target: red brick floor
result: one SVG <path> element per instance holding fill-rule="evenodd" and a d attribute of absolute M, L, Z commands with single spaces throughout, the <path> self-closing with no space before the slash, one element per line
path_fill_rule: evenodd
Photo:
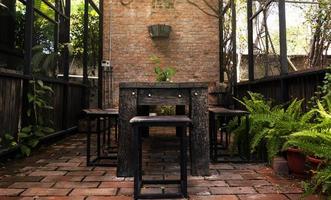
<path fill-rule="evenodd" d="M 85 140 L 84 135 L 77 134 L 50 146 L 41 148 L 28 158 L 11 160 L 2 165 L 0 172 L 0 200 L 7 199 L 22 199 L 26 200 L 33 199 L 82 200 L 121 200 L 132 199 L 133 187 L 133 178 L 126 178 L 116 177 L 116 167 L 86 167 L 85 158 Z M 299 181 L 295 180 L 291 180 L 275 175 L 269 168 L 262 164 L 230 164 L 210 164 L 211 176 L 202 177 L 202 176 L 195 177 L 189 176 L 188 188 L 190 199 L 213 200 L 251 200 L 255 199 L 262 200 L 290 200 L 301 199 L 302 190 Z M 170 139 L 160 142 L 156 142 L 152 139 L 147 139 L 144 145 L 144 172 L 146 177 L 151 178 L 172 178 L 178 176 L 179 172 L 179 168 L 176 163 L 177 157 L 176 142 Z M 143 188 L 143 192 L 148 193 L 177 191 L 177 187 L 172 185 L 164 187 L 150 185 Z M 304 199 L 321 199 L 316 196 L 312 196 Z"/>

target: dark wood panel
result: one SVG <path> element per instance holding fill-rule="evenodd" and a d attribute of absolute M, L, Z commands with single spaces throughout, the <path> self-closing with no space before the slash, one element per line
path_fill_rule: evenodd
<path fill-rule="evenodd" d="M 275 77 L 268 79 L 266 79 L 259 81 L 241 83 L 237 85 L 237 90 L 238 98 L 243 98 L 241 97 L 247 96 L 247 91 L 257 92 L 263 94 L 266 98 L 275 100 L 276 103 L 285 103 L 282 98 L 281 81 L 285 81 L 285 86 L 287 89 L 287 94 L 288 98 L 287 101 L 297 98 L 298 99 L 304 99 L 303 106 L 306 107 L 309 101 L 315 94 L 319 85 L 322 85 L 325 73 L 325 70 L 321 71 L 296 74 L 292 75 Z"/>
<path fill-rule="evenodd" d="M 138 103 L 140 105 L 188 105 L 189 103 L 189 90 L 187 89 L 155 89 L 151 90 L 138 90 L 138 96 L 139 94 Z"/>
<path fill-rule="evenodd" d="M 0 78 L 0 94 L 1 92 L 0 100 L 0 136 L 2 136 L 6 133 L 8 133 L 16 137 L 20 118 L 21 100 L 22 102 L 21 93 L 21 89 L 22 91 L 21 84 L 21 80 L 15 79 L 6 78 L 2 78 L 1 80 Z"/>

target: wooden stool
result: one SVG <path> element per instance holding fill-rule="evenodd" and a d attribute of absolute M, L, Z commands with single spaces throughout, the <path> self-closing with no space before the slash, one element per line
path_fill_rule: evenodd
<path fill-rule="evenodd" d="M 247 133 L 246 134 L 247 146 L 246 148 L 242 150 L 245 154 L 246 160 L 250 161 L 250 157 L 249 153 L 250 151 L 248 143 L 249 143 L 249 137 L 248 133 L 249 129 L 249 112 L 241 110 L 237 110 L 229 109 L 222 107 L 213 107 L 209 108 L 209 117 L 210 151 L 210 155 L 211 159 L 214 163 L 218 161 L 218 157 L 221 156 L 218 151 L 218 150 L 223 149 L 227 149 L 229 145 L 230 141 L 230 133 L 227 129 L 228 122 L 235 117 L 239 117 L 244 116 L 246 117 L 246 129 Z M 218 141 L 218 128 L 221 128 L 220 133 L 220 140 L 221 138 L 220 144 Z M 224 145 L 223 138 L 223 134 L 225 134 L 225 143 Z M 217 126 L 217 124 L 220 124 L 220 127 Z M 237 122 L 240 123 L 240 120 Z M 241 155 L 238 156 L 242 157 Z"/>
<path fill-rule="evenodd" d="M 191 123 L 191 119 L 186 116 L 138 116 L 131 119 L 130 122 L 133 128 L 133 148 L 132 152 L 134 153 L 134 163 L 133 161 L 134 169 L 134 199 L 140 199 L 163 198 L 187 198 L 187 136 L 186 131 Z M 143 127 L 154 127 L 152 126 L 163 127 L 181 127 L 182 131 L 180 135 L 180 180 L 142 180 L 142 135 L 138 128 Z M 181 193 L 164 194 L 141 194 L 141 189 L 144 184 L 180 184 L 181 188 Z"/>
<path fill-rule="evenodd" d="M 112 124 L 111 120 L 115 118 L 115 139 L 117 136 L 117 130 L 118 110 L 116 109 L 109 109 L 105 110 L 99 109 L 84 109 L 83 112 L 88 121 L 87 139 L 86 154 L 86 162 L 87 166 L 116 166 L 116 164 L 100 163 L 101 160 L 108 159 L 113 160 L 117 160 L 117 156 L 102 156 L 100 151 L 107 149 L 108 153 L 115 153 L 110 149 L 115 149 L 111 145 L 111 132 Z M 97 153 L 96 157 L 91 161 L 91 134 L 96 132 L 97 136 L 97 140 L 96 149 Z M 93 120 L 97 120 L 97 124 L 96 131 L 92 131 L 92 126 L 91 124 Z M 102 126 L 100 125 L 103 121 Z M 108 126 L 105 124 L 108 123 Z M 107 138 L 106 136 L 107 133 Z"/>

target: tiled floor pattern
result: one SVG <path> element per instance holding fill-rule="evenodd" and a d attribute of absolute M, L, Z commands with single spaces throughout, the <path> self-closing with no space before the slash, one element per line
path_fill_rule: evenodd
<path fill-rule="evenodd" d="M 132 199 L 133 187 L 133 178 L 126 178 L 116 177 L 116 167 L 86 167 L 85 158 L 85 138 L 83 134 L 76 134 L 48 147 L 44 147 L 33 153 L 32 157 L 21 159 L 16 159 L 3 163 L 0 173 L 0 200 L 5 199 L 21 199 L 28 200 L 37 199 L 78 200 L 121 200 Z M 188 190 L 190 199 L 213 200 L 290 200 L 300 199 L 302 191 L 298 180 L 291 180 L 275 175 L 271 169 L 262 164 L 233 164 L 229 163 L 225 164 L 210 164 L 211 176 L 200 177 L 188 176 Z M 176 162 L 177 158 L 177 143 L 171 138 L 162 136 L 162 137 L 152 137 L 144 142 L 144 167 L 146 176 L 151 179 L 156 178 L 172 178 L 178 175 L 179 168 Z M 178 189 L 176 186 L 161 187 L 152 185 L 142 189 L 144 193 L 170 192 Z M 304 199 L 319 199 L 316 195 Z"/>

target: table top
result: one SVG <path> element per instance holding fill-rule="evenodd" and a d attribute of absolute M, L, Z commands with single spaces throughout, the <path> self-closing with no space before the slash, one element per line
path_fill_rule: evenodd
<path fill-rule="evenodd" d="M 210 113 L 211 112 L 215 114 L 228 115 L 248 115 L 249 113 L 249 112 L 242 110 L 237 110 L 229 109 L 222 107 L 212 107 L 208 108 L 208 109 Z"/>
<path fill-rule="evenodd" d="M 91 109 L 85 109 L 83 110 L 84 114 L 89 115 L 99 115 L 97 116 L 106 115 L 118 115 L 118 109 L 113 109 L 115 108 L 109 109 L 104 109 L 95 108 Z"/>
<path fill-rule="evenodd" d="M 203 88 L 208 89 L 208 83 L 206 82 L 121 82 L 119 85 L 120 88 L 129 88 L 148 89 L 175 89 L 180 88 L 184 89 L 195 88 Z"/>

